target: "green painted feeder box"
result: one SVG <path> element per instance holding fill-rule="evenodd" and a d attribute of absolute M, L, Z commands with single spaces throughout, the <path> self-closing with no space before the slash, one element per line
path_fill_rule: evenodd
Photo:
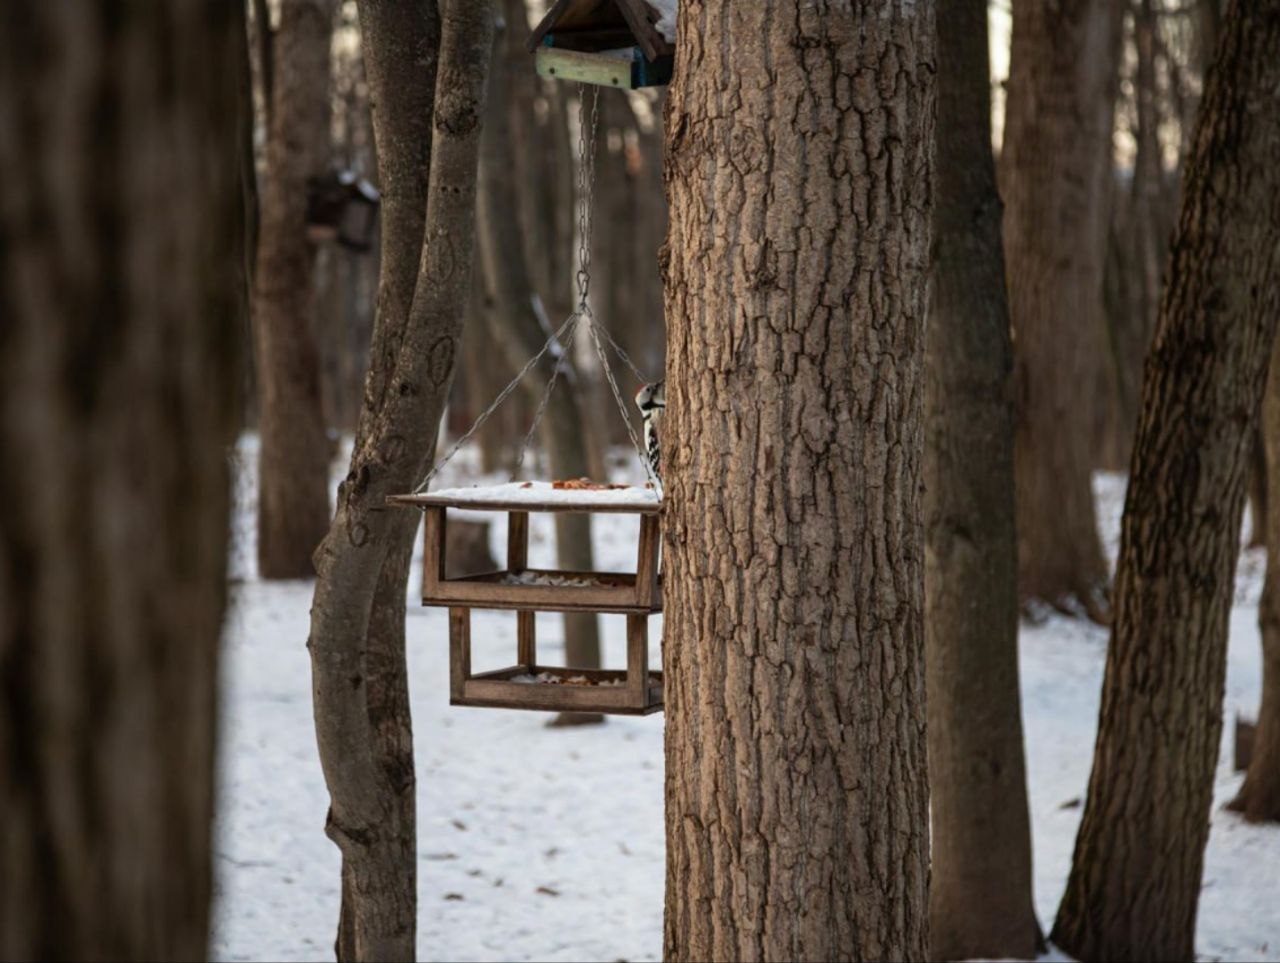
<path fill-rule="evenodd" d="M 672 27 L 664 21 L 664 7 L 670 13 L 675 7 L 674 0 L 662 0 L 656 4 L 641 0 L 558 0 L 531 35 L 529 49 L 536 52 L 536 70 L 543 77 L 627 89 L 666 85 L 672 77 L 674 47 L 659 28 L 660 23 L 673 37 Z"/>

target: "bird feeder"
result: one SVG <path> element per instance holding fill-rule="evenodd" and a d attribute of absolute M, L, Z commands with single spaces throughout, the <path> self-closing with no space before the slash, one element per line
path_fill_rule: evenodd
<path fill-rule="evenodd" d="M 307 231 L 309 239 L 314 243 L 336 242 L 341 246 L 357 252 L 366 252 L 371 249 L 381 195 L 370 182 L 349 170 L 340 170 L 308 179 Z"/>
<path fill-rule="evenodd" d="M 529 482 L 389 497 L 389 505 L 422 509 L 424 516 L 423 605 L 450 609 L 450 699 L 452 705 L 636 715 L 658 712 L 663 706 L 662 675 L 649 669 L 648 620 L 662 609 L 659 564 L 661 497 L 651 488 L 635 486 L 599 486 L 589 489 L 562 489 L 545 482 Z M 640 520 L 635 572 L 580 572 L 529 568 L 528 563 L 529 514 L 542 513 L 634 513 Z M 535 629 L 536 612 L 579 612 L 626 615 L 627 622 L 627 668 L 623 670 L 591 670 L 545 664 L 538 657 Z M 501 570 L 451 577 L 445 575 L 445 549 L 449 509 L 503 513 L 509 518 L 506 567 Z M 518 616 L 515 662 L 506 668 L 476 674 L 471 667 L 472 609 L 514 610 Z"/>
<path fill-rule="evenodd" d="M 536 52 L 536 67 L 539 74 L 548 78 L 629 89 L 666 85 L 672 77 L 674 54 L 676 0 L 558 0 L 530 36 L 529 49 Z"/>

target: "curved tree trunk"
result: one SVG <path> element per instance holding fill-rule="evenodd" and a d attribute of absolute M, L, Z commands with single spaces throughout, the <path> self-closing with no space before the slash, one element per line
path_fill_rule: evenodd
<path fill-rule="evenodd" d="M 1280 0 L 1236 1 L 1228 10 L 1217 57 L 1207 79 L 1158 325 L 1145 370 L 1142 407 L 1124 516 L 1116 585 L 1115 619 L 1107 661 L 1093 771 L 1070 876 L 1051 938 L 1066 952 L 1080 960 L 1181 960 L 1193 958 L 1195 922 L 1221 729 L 1227 633 L 1249 458 L 1280 309 L 1280 117 L 1274 95 L 1280 87 Z"/>
<path fill-rule="evenodd" d="M 1041 940 L 1032 902 L 1032 860 L 1018 673 L 1018 607 L 1014 501 L 1012 409 L 1009 385 L 1012 364 L 1000 226 L 1001 211 L 991 147 L 987 12 L 985 0 L 940 0 L 938 50 L 937 175 L 933 301 L 927 339 L 925 478 L 926 558 L 926 647 L 929 765 L 932 816 L 931 943 L 933 959 L 1033 958 Z"/>
<path fill-rule="evenodd" d="M 307 237 L 307 180 L 329 168 L 330 48 L 333 14 L 333 0 L 282 0 L 280 25 L 274 33 L 271 124 L 267 144 L 267 166 L 260 193 L 261 209 L 253 307 L 261 446 L 259 471 L 258 554 L 260 576 L 264 578 L 298 578 L 313 575 L 312 555 L 329 526 L 329 447 L 321 410 L 319 359 L 314 333 L 315 296 L 314 285 L 315 246 Z"/>
<path fill-rule="evenodd" d="M 515 165 L 510 118 L 512 103 L 506 85 L 522 81 L 516 70 L 528 68 L 528 55 L 525 50 L 523 24 L 507 25 L 493 65 L 492 93 L 483 143 L 477 217 L 478 248 L 487 294 L 490 336 L 507 358 L 512 371 L 519 371 L 543 346 L 549 333 L 534 308 L 535 291 L 523 250 L 518 191 L 510 174 Z M 541 436 L 553 478 L 566 479 L 591 475 L 587 433 L 577 372 L 568 364 L 560 375 L 541 423 Z M 557 555 L 560 566 L 572 571 L 595 571 L 589 514 L 555 514 Z M 599 668 L 601 659 L 597 615 L 590 613 L 564 613 L 566 665 L 581 668 Z M 556 363 L 548 354 L 535 377 L 530 374 L 522 384 L 529 397 L 531 410 L 536 410 Z M 604 721 L 602 714 L 562 713 L 556 721 L 569 724 Z M 536 185 L 521 184 L 527 189 L 536 189 Z M 561 319 L 550 322 L 557 328 Z"/>
<path fill-rule="evenodd" d="M 766 960 L 923 959 L 927 956 L 928 800 L 924 731 L 923 548 L 920 514 L 924 326 L 933 178 L 934 15 L 927 4 L 855 2 L 821 12 L 798 0 L 688 0 L 681 4 L 676 72 L 667 115 L 670 222 L 665 296 L 670 324 L 666 428 L 665 609 L 667 861 L 665 955 L 670 960 Z"/>
<path fill-rule="evenodd" d="M 1262 638 L 1263 686 L 1255 740 L 1245 781 L 1230 806 L 1251 821 L 1280 821 L 1280 363 L 1277 359 L 1280 349 L 1280 341 L 1273 352 L 1267 388 L 1262 409 L 1262 430 L 1265 446 L 1266 511 L 1263 515 L 1268 561 L 1259 612 L 1259 626 Z"/>
<path fill-rule="evenodd" d="M 1001 176 L 1009 302 L 1015 342 L 1015 466 L 1020 595 L 1026 601 L 1038 600 L 1065 611 L 1105 617 L 1107 569 L 1097 529 L 1092 489 L 1094 411 L 1090 392 L 1081 393 L 1081 385 L 1095 385 L 1098 360 L 1104 356 L 1102 294 L 1114 100 L 1124 4 L 1107 0 L 1067 0 L 1053 5 L 1037 0 L 1013 0 L 1013 33 Z"/>
<path fill-rule="evenodd" d="M 434 4 L 410 4 L 395 0 L 362 0 L 360 12 L 383 194 L 382 271 L 364 402 L 349 474 L 340 487 L 336 517 L 316 556 L 317 580 L 310 639 L 317 739 L 331 801 L 327 832 L 343 852 L 342 907 L 336 951 L 341 960 L 401 960 L 414 958 L 416 922 L 415 783 L 404 647 L 405 593 L 417 517 L 385 506 L 386 496 L 411 490 L 425 474 L 450 385 L 470 284 L 477 155 L 494 18 L 490 0 L 450 0 L 437 21 Z"/>
<path fill-rule="evenodd" d="M 0 765 L 0 959 L 205 959 L 208 938 L 216 719 L 217 652 L 225 601 L 229 500 L 226 452 L 239 428 L 240 350 L 247 303 L 243 192 L 248 70 L 244 4 L 176 0 L 162 5 L 12 4 L 0 11 L 0 462 Z"/>

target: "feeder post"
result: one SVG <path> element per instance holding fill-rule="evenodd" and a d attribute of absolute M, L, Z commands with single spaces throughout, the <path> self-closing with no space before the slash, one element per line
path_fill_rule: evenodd
<path fill-rule="evenodd" d="M 638 605 L 648 608 L 652 606 L 657 594 L 658 559 L 660 539 L 660 529 L 659 516 L 655 514 L 642 514 L 640 518 L 640 525 L 636 581 L 636 600 Z"/>
<path fill-rule="evenodd" d="M 440 583 L 445 577 L 446 551 L 446 527 L 445 508 L 440 506 L 428 506 L 424 508 L 423 519 L 424 556 L 423 561 L 423 594 L 424 600 L 439 594 Z"/>
<path fill-rule="evenodd" d="M 648 640 L 647 634 L 648 614 L 627 614 L 627 675 L 626 682 L 628 703 L 634 708 L 643 708 L 647 705 L 649 697 Z"/>
<path fill-rule="evenodd" d="M 529 517 L 528 512 L 520 511 L 510 511 L 508 517 L 507 570 L 513 574 L 519 573 L 527 567 L 528 549 Z"/>
<path fill-rule="evenodd" d="M 451 607 L 449 611 L 451 659 L 450 660 L 450 690 L 451 700 L 461 700 L 465 693 L 465 683 L 471 672 L 470 608 L 462 607 Z"/>

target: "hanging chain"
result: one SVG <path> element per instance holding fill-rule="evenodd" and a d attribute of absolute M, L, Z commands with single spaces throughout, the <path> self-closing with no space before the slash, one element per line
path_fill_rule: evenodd
<path fill-rule="evenodd" d="M 543 346 L 526 364 L 517 375 L 499 394 L 492 403 L 483 410 L 469 429 L 454 442 L 443 457 L 437 461 L 418 487 L 414 489 L 414 494 L 419 494 L 425 491 L 432 479 L 457 452 L 478 430 L 530 372 L 553 347 L 559 345 L 559 338 L 579 320 L 579 315 L 575 313 L 570 315 L 556 332 L 551 335 Z"/>
<path fill-rule="evenodd" d="M 551 394 L 569 359 L 578 322 L 585 319 L 596 354 L 639 460 L 656 491 L 661 495 L 662 487 L 632 423 L 630 413 L 609 363 L 601 335 L 642 384 L 648 380 L 608 331 L 596 323 L 589 301 L 590 287 L 591 247 L 594 217 L 597 137 L 599 117 L 599 88 L 591 86 L 589 110 L 586 85 L 579 84 L 579 153 L 578 192 L 580 200 L 578 223 L 579 241 L 577 274 L 578 306 L 488 407 L 483 410 L 469 429 L 454 442 L 443 457 L 437 461 L 413 493 L 422 493 L 442 468 L 477 431 L 554 346 L 560 349 L 532 422 L 520 445 L 511 479 L 516 479 L 531 440 L 547 408 Z M 559 344 L 562 337 L 566 346 Z"/>
<path fill-rule="evenodd" d="M 556 356 L 552 372 L 548 380 L 531 423 L 519 447 L 516 460 L 509 481 L 516 481 L 532 438 L 548 406 L 551 395 L 562 371 L 568 366 L 569 351 L 561 345 L 561 350 Z M 568 325 L 563 329 L 565 345 L 572 345 L 577 323 L 582 316 L 575 312 L 570 318 Z"/>
<path fill-rule="evenodd" d="M 588 116 L 586 84 L 579 84 L 579 168 L 578 175 L 580 204 L 579 215 L 579 264 L 576 277 L 579 297 L 578 313 L 590 318 L 592 314 L 589 303 L 591 251 L 594 211 L 594 193 L 596 170 L 596 147 L 597 143 L 599 88 L 592 85 L 590 112 Z"/>

